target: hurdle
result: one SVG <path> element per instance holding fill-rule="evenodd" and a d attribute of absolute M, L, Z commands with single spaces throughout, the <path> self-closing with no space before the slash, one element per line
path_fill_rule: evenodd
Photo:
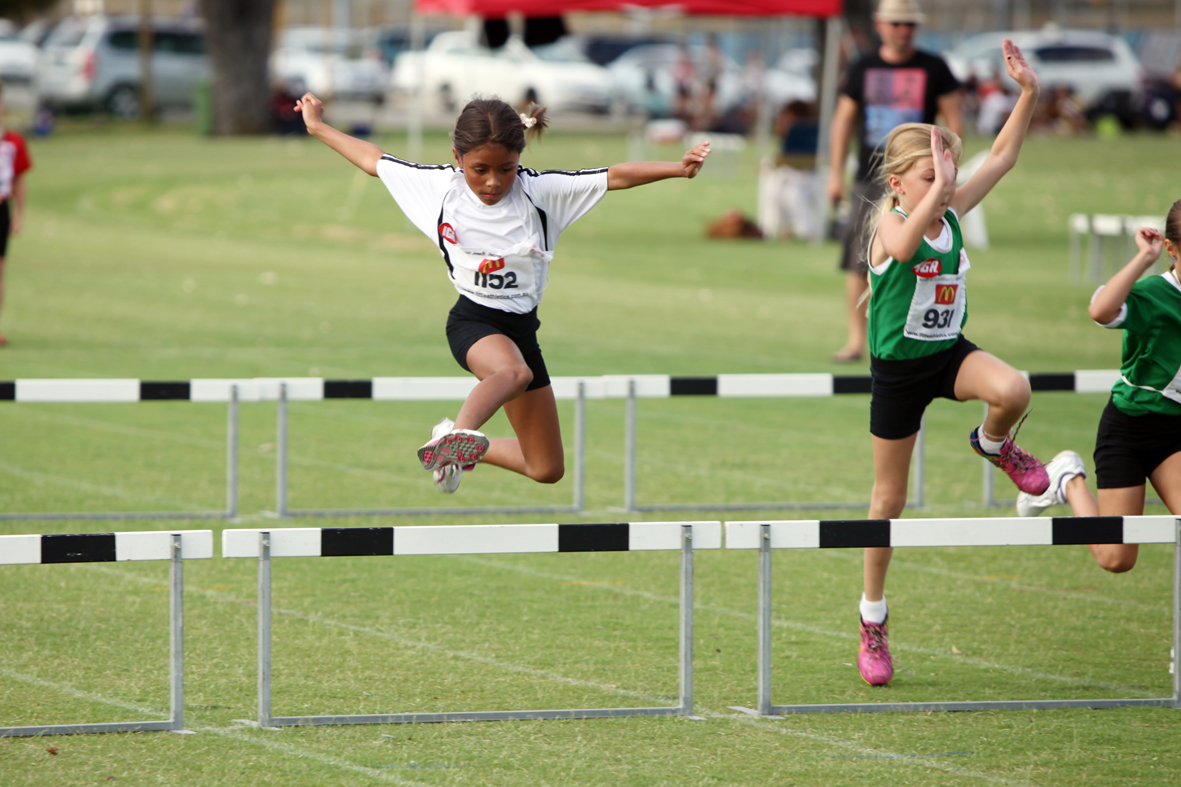
<path fill-rule="evenodd" d="M 868 508 L 869 501 L 835 502 L 694 503 L 670 504 L 640 504 L 636 502 L 637 458 L 637 399 L 688 396 L 715 396 L 721 398 L 796 398 L 871 393 L 871 377 L 867 375 L 837 376 L 830 374 L 722 374 L 709 377 L 674 377 L 663 375 L 618 376 L 604 379 L 607 394 L 618 396 L 621 387 L 626 397 L 625 432 L 624 511 L 629 513 L 642 512 L 709 510 L 726 511 L 763 510 L 811 510 Z M 913 493 L 906 506 L 922 508 L 925 504 L 925 429 L 920 428 L 914 454 Z"/>
<path fill-rule="evenodd" d="M 1164 224 L 1162 216 L 1153 216 L 1114 214 L 1097 214 L 1091 215 L 1076 213 L 1067 217 L 1070 279 L 1074 283 L 1082 282 L 1083 238 L 1087 238 L 1087 281 L 1098 285 L 1108 274 L 1108 261 L 1114 258 L 1114 270 L 1118 270 L 1135 252 L 1134 236 L 1141 227 L 1151 227 L 1163 232 Z M 1154 271 L 1159 268 L 1159 263 L 1153 266 Z"/>
<path fill-rule="evenodd" d="M 556 400 L 574 400 L 575 418 L 575 433 L 572 504 L 565 506 L 539 505 L 530 506 L 406 507 L 327 509 L 293 509 L 288 506 L 288 497 L 289 401 L 315 401 L 329 399 L 370 399 L 376 401 L 463 401 L 479 381 L 471 377 L 425 377 L 387 378 L 380 377 L 367 380 L 324 380 L 316 378 L 294 378 L 278 381 L 276 397 L 278 403 L 276 433 L 276 511 L 267 513 L 279 519 L 295 517 L 386 516 L 423 515 L 554 513 L 583 513 L 585 504 L 586 401 L 590 387 L 602 398 L 602 385 L 598 378 L 550 378 Z"/>
<path fill-rule="evenodd" d="M 188 559 L 210 559 L 213 551 L 212 530 L 170 532 L 157 531 L 80 534 L 19 535 L 0 535 L 0 565 L 77 563 L 164 560 L 170 561 L 170 625 L 170 719 L 162 721 L 152 721 L 0 727 L 0 737 L 14 737 L 90 733 L 159 731 L 184 732 L 184 677 L 183 560 Z"/>
<path fill-rule="evenodd" d="M 223 511 L 163 512 L 96 512 L 78 513 L 60 512 L 0 513 L 0 520 L 119 520 L 236 519 L 238 515 L 238 488 L 239 400 L 258 400 L 258 382 L 251 380 L 142 381 L 137 379 L 19 379 L 14 381 L 0 381 L 0 400 L 22 403 L 124 403 L 175 400 L 198 402 L 227 403 L 227 437 L 226 506 Z"/>
<path fill-rule="evenodd" d="M 814 713 L 1015 710 L 1077 708 L 1103 709 L 1127 706 L 1181 708 L 1181 669 L 1174 672 L 1172 697 L 1151 699 L 1136 698 L 1114 699 L 904 702 L 772 705 L 771 628 L 771 550 L 882 547 L 1001 546 L 1174 543 L 1173 636 L 1174 653 L 1181 653 L 1181 520 L 1172 516 L 1109 517 L 848 520 L 764 521 L 726 521 L 726 549 L 758 549 L 758 572 L 757 709 L 731 705 L 731 709 L 755 716 L 778 716 Z"/>
<path fill-rule="evenodd" d="M 223 531 L 222 557 L 258 559 L 258 725 L 264 729 L 291 726 L 480 721 L 580 719 L 650 716 L 693 716 L 693 557 L 695 549 L 720 549 L 722 524 L 715 522 L 689 522 L 441 526 L 353 528 L 229 529 Z M 351 715 L 341 714 L 278 717 L 272 715 L 271 559 L 279 557 L 377 556 L 634 551 L 680 551 L 679 703 L 674 706 L 658 707 L 545 710 L 469 711 Z"/>

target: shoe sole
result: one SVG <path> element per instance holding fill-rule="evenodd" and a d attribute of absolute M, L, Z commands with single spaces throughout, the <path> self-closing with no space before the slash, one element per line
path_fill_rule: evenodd
<path fill-rule="evenodd" d="M 480 460 L 489 447 L 488 438 L 481 433 L 470 430 L 458 430 L 446 434 L 433 443 L 422 446 L 418 451 L 418 457 L 424 469 L 432 471 L 446 463 L 465 465 L 474 464 Z"/>

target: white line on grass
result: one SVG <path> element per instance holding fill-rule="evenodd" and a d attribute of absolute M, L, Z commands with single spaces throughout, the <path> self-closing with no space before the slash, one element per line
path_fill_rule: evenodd
<path fill-rule="evenodd" d="M 81 481 L 70 477 L 30 470 L 5 464 L 0 464 L 0 472 L 21 478 L 73 489 L 92 494 L 124 500 L 157 503 L 176 507 L 186 510 L 201 508 L 200 504 L 190 501 L 156 495 L 146 495 L 126 491 L 110 486 Z"/>
<path fill-rule="evenodd" d="M 186 729 L 201 733 L 207 733 L 280 751 L 286 754 L 312 760 L 322 764 L 365 775 L 378 780 L 415 787 L 420 787 L 423 783 L 406 780 L 386 771 L 357 765 L 257 734 L 253 734 L 246 728 L 229 728 L 186 725 Z M 40 688 L 53 691 L 87 701 L 119 708 L 143 716 L 156 716 L 167 715 L 167 711 L 157 708 L 149 708 L 77 689 L 73 687 L 6 669 L 0 667 L 0 675 Z"/>
<path fill-rule="evenodd" d="M 1088 679 L 1038 671 L 1022 667 L 999 663 L 964 655 L 949 656 L 944 650 L 938 650 L 900 643 L 891 643 L 892 651 L 917 654 L 952 660 L 957 663 L 1045 680 L 1051 680 L 1067 684 L 1094 687 L 1122 693 L 1150 694 L 1155 692 L 1145 687 L 1133 687 L 1116 684 L 1099 683 Z M 470 556 L 457 556 L 457 559 L 487 567 L 509 570 L 535 577 L 565 582 L 584 582 L 582 578 L 541 571 L 492 559 Z M 840 631 L 793 621 L 773 618 L 772 626 L 793 629 L 816 635 L 844 640 L 856 640 L 859 636 L 849 631 Z M 669 596 L 611 585 L 591 585 L 591 588 L 668 604 L 680 604 L 679 596 Z M 694 609 L 740 619 L 754 621 L 758 619 L 755 614 L 716 605 L 694 603 Z"/>
<path fill-rule="evenodd" d="M 743 714 L 739 717 L 724 716 L 738 722 L 780 734 L 820 743 L 869 757 L 878 757 L 896 760 L 901 764 L 913 764 L 945 772 L 957 776 L 982 780 L 991 783 L 1005 785 L 1012 787 L 1035 787 L 1033 783 L 1026 781 L 1015 781 L 976 771 L 965 770 L 921 755 L 902 755 L 879 749 L 865 748 L 855 743 L 830 736 L 804 732 L 797 730 L 773 720 L 758 719 Z"/>

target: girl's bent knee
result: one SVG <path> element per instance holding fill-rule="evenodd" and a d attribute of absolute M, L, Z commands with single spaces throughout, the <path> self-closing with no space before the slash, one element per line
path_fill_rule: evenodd
<path fill-rule="evenodd" d="M 528 474 L 531 479 L 539 483 L 546 484 L 555 484 L 562 480 L 564 476 L 564 462 L 558 462 L 558 463 L 535 468 L 531 466 L 528 470 Z"/>
<path fill-rule="evenodd" d="M 1109 572 L 1114 573 L 1124 573 L 1133 569 L 1136 566 L 1137 556 L 1115 555 L 1109 555 L 1097 558 L 1100 567 Z"/>

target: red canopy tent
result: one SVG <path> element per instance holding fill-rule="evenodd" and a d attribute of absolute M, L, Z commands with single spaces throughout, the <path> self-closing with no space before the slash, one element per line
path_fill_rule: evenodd
<path fill-rule="evenodd" d="M 842 0 L 680 0 L 673 2 L 669 0 L 416 0 L 415 7 L 421 14 L 448 13 L 461 16 L 478 15 L 487 18 L 502 18 L 514 11 L 527 16 L 552 16 L 570 12 L 623 11 L 642 9 L 666 9 L 690 15 L 761 16 L 778 16 L 787 15 L 826 18 L 839 15 L 842 10 Z"/>

